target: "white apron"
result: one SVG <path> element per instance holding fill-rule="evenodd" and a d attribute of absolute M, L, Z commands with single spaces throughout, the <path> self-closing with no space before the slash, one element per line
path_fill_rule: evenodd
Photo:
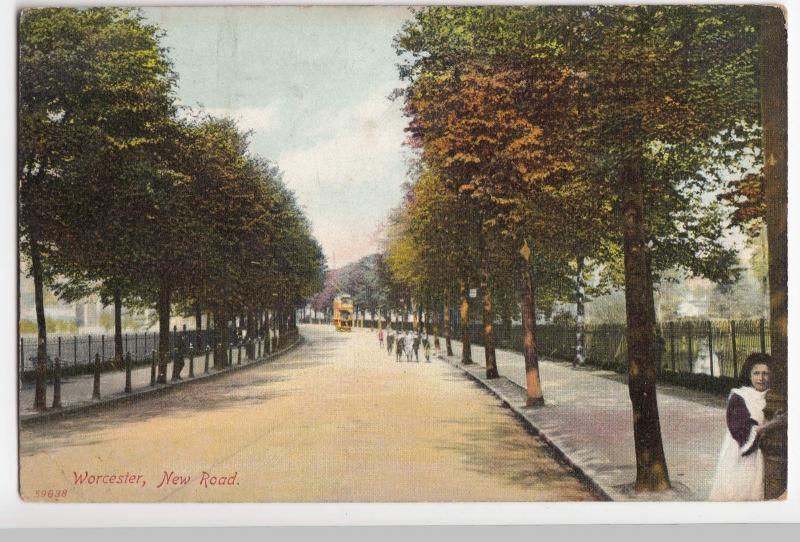
<path fill-rule="evenodd" d="M 756 426 L 753 426 L 747 440 L 741 448 L 727 429 L 725 433 L 711 490 L 709 494 L 708 501 L 757 501 L 764 500 L 764 461 L 760 448 L 745 456 L 741 454 L 750 449 L 756 439 Z M 766 391 L 760 392 L 748 386 L 731 390 L 731 395 L 736 394 L 743 398 L 750 413 L 750 417 L 760 425 L 764 422 L 764 415 L 763 410 L 766 405 Z"/>

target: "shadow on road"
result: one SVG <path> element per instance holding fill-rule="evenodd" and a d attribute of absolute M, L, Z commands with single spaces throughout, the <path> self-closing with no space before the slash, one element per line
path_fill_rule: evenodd
<path fill-rule="evenodd" d="M 461 455 L 466 469 L 481 474 L 500 478 L 513 485 L 523 488 L 539 486 L 551 489 L 561 487 L 562 496 L 554 500 L 565 500 L 563 496 L 571 493 L 575 485 L 569 478 L 583 482 L 578 476 L 572 473 L 570 468 L 553 461 L 554 457 L 546 445 L 537 437 L 530 434 L 521 439 L 517 420 L 505 425 L 492 424 L 487 426 L 484 418 L 462 419 L 443 420 L 439 423 L 457 426 L 459 431 L 465 435 L 464 440 L 459 442 L 445 441 L 435 444 L 440 449 L 455 452 Z M 530 437 L 536 438 L 537 446 L 531 447 Z"/>

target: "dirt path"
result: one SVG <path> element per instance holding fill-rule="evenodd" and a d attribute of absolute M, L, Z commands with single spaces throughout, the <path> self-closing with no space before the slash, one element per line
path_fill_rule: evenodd
<path fill-rule="evenodd" d="M 278 360 L 125 407 L 25 429 L 20 433 L 22 495 L 26 500 L 95 502 L 112 501 L 317 502 L 334 501 L 499 501 L 594 500 L 593 494 L 566 468 L 555 461 L 540 442 L 528 433 L 497 399 L 443 363 L 397 363 L 378 347 L 376 335 L 362 330 L 338 335 L 328 327 L 308 326 L 303 329 L 308 344 Z M 94 484 L 76 482 L 76 473 L 98 476 Z M 47 490 L 66 491 L 66 496 L 49 496 Z M 174 473 L 160 488 L 165 473 Z"/>

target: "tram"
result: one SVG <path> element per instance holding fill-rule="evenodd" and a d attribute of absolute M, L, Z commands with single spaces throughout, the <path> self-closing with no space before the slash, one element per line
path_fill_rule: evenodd
<path fill-rule="evenodd" d="M 353 324 L 353 310 L 352 297 L 347 294 L 340 294 L 335 297 L 333 305 L 333 321 L 336 331 L 351 331 Z"/>

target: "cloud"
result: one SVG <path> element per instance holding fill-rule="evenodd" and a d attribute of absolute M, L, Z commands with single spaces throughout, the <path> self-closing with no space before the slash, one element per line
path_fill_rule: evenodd
<path fill-rule="evenodd" d="M 311 141 L 305 146 L 284 151 L 277 160 L 293 187 L 299 191 L 309 188 L 314 190 L 318 177 L 326 183 L 345 185 L 376 179 L 402 161 L 405 122 L 398 105 L 387 99 L 388 92 L 375 92 L 365 100 L 349 108 L 325 112 L 310 120 L 308 128 L 303 130 Z M 403 175 L 404 169 L 396 173 Z"/>
<path fill-rule="evenodd" d="M 283 172 L 286 183 L 297 195 L 299 201 L 311 218 L 314 230 L 331 261 L 335 252 L 337 266 L 379 249 L 375 234 L 385 220 L 387 211 L 399 202 L 401 185 L 406 176 L 405 151 L 403 147 L 405 121 L 398 103 L 388 100 L 389 89 L 383 88 L 372 92 L 363 100 L 349 107 L 322 111 L 312 118 L 302 118 L 293 129 L 307 135 L 306 145 L 283 151 L 276 159 Z"/>

